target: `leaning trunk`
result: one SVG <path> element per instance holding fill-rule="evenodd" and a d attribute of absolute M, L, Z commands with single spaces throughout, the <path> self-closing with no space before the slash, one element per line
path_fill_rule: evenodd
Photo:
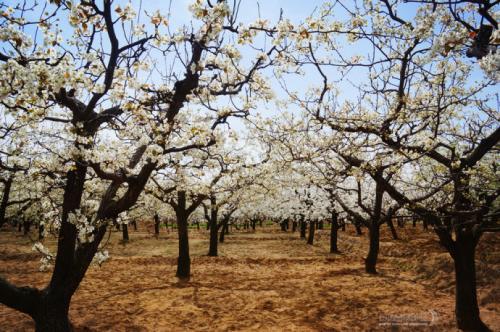
<path fill-rule="evenodd" d="M 392 236 L 394 240 L 398 240 L 398 236 L 392 220 L 392 218 L 388 218 L 387 221 L 387 223 L 390 229 Z"/>
<path fill-rule="evenodd" d="M 224 243 L 225 236 L 226 232 L 229 227 L 228 223 L 224 223 L 222 227 L 222 229 L 219 236 L 219 241 L 220 243 Z"/>

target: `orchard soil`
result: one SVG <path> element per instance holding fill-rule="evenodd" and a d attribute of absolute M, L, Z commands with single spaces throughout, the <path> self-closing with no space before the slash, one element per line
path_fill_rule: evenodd
<path fill-rule="evenodd" d="M 299 239 L 299 233 L 285 233 L 272 226 L 258 227 L 257 231 L 233 230 L 219 246 L 219 257 L 208 257 L 208 231 L 189 229 L 192 261 L 192 278 L 188 282 L 175 279 L 177 243 L 175 230 L 162 228 L 159 239 L 154 237 L 151 222 L 142 222 L 137 232 L 130 227 L 130 242 L 122 243 L 121 232 L 113 229 L 105 245 L 111 258 L 101 266 L 92 265 L 72 300 L 69 316 L 77 331 L 456 331 L 454 319 L 454 280 L 452 259 L 439 245 L 435 233 L 408 225 L 397 229 L 401 240 L 393 241 L 387 229 L 383 226 L 377 276 L 364 273 L 363 259 L 368 247 L 367 235 L 357 236 L 349 225 L 346 232 L 339 231 L 339 248 L 342 254 L 328 254 L 329 230 L 319 230 L 313 247 Z M 16 284 L 43 287 L 50 278 L 50 272 L 38 272 L 40 255 L 30 250 L 34 240 L 5 227 L 0 233 L 0 274 Z M 500 235 L 486 234 L 480 242 L 476 259 L 481 317 L 493 331 L 500 331 Z M 30 317 L 0 305 L 0 331 L 32 331 L 34 327 Z M 54 239 L 46 238 L 45 245 L 54 250 Z"/>

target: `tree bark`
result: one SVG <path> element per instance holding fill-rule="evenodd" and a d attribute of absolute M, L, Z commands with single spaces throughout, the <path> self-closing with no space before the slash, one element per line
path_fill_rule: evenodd
<path fill-rule="evenodd" d="M 394 240 L 398 240 L 398 236 L 392 220 L 392 218 L 388 218 L 387 221 L 387 223 L 390 229 L 392 236 Z"/>
<path fill-rule="evenodd" d="M 27 219 L 26 218 L 23 222 L 23 234 L 27 236 L 30 231 L 31 225 L 31 221 Z"/>
<path fill-rule="evenodd" d="M 211 207 L 210 208 L 210 236 L 209 249 L 208 256 L 214 257 L 218 256 L 218 222 L 217 218 L 218 210 L 216 206 L 216 199 L 214 195 L 211 195 L 210 200 Z"/>
<path fill-rule="evenodd" d="M 300 238 L 305 238 L 306 236 L 306 228 L 307 226 L 304 219 L 302 218 L 300 222 Z"/>
<path fill-rule="evenodd" d="M 74 331 L 68 317 L 69 307 L 69 299 L 54 299 L 52 295 L 42 296 L 38 303 L 36 312 L 33 316 L 35 323 L 35 332 L 65 332 Z"/>
<path fill-rule="evenodd" d="M 188 231 L 188 216 L 186 212 L 186 193 L 183 191 L 178 191 L 178 206 L 176 210 L 177 223 L 178 235 L 178 240 L 179 252 L 177 269 L 176 276 L 181 279 L 185 279 L 189 280 L 190 276 L 190 261 Z"/>
<path fill-rule="evenodd" d="M 129 237 L 128 226 L 127 224 L 122 224 L 122 239 L 124 242 L 128 242 L 129 241 Z"/>
<path fill-rule="evenodd" d="M 313 245 L 314 241 L 314 237 L 316 225 L 316 221 L 311 220 L 309 224 L 309 232 L 308 237 L 307 244 L 312 245 Z"/>
<path fill-rule="evenodd" d="M 481 321 L 479 308 L 477 300 L 475 262 L 475 251 L 476 241 L 473 237 L 470 231 L 457 231 L 457 238 L 455 244 L 454 260 L 456 284 L 455 286 L 456 290 L 455 299 L 456 299 L 455 310 L 457 325 L 461 330 L 468 331 L 490 331 L 488 327 Z"/>
<path fill-rule="evenodd" d="M 363 235 L 362 230 L 360 224 L 355 222 L 354 224 L 356 231 L 357 235 L 359 236 Z"/>
<path fill-rule="evenodd" d="M 380 226 L 376 223 L 372 223 L 372 224 L 369 228 L 369 251 L 367 256 L 365 260 L 365 269 L 367 273 L 371 274 L 375 274 L 377 273 L 376 269 L 376 265 L 378 256 L 379 248 L 379 230 Z"/>
<path fill-rule="evenodd" d="M 9 199 L 12 183 L 13 181 L 13 176 L 9 176 L 9 177 L 6 181 L 4 187 L 3 195 L 2 196 L 2 200 L 0 204 L 0 229 L 6 221 L 5 216 L 7 207 Z"/>
<path fill-rule="evenodd" d="M 337 245 L 339 224 L 338 223 L 338 215 L 335 211 L 332 214 L 331 224 L 330 241 L 330 253 L 339 253 L 338 247 Z"/>
<path fill-rule="evenodd" d="M 158 215 L 158 214 L 155 213 L 154 218 L 154 231 L 155 237 L 159 238 L 160 226 L 160 219 Z"/>
<path fill-rule="evenodd" d="M 219 235 L 219 241 L 220 243 L 224 243 L 226 230 L 230 227 L 229 226 L 226 222 L 224 225 L 223 223 L 222 229 Z"/>
<path fill-rule="evenodd" d="M 40 241 L 44 239 L 44 225 L 42 224 L 39 225 L 38 234 L 39 232 L 38 236 L 39 234 L 38 238 Z"/>

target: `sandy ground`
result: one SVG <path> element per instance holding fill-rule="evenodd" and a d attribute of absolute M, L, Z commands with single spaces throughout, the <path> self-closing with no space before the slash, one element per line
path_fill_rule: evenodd
<path fill-rule="evenodd" d="M 369 276 L 363 272 L 363 258 L 367 249 L 367 236 L 357 237 L 351 229 L 340 233 L 339 247 L 343 253 L 336 256 L 328 253 L 328 230 L 321 231 L 314 246 L 309 246 L 295 234 L 283 233 L 272 227 L 259 230 L 255 233 L 240 231 L 227 236 L 225 243 L 219 247 L 220 257 L 214 258 L 205 256 L 208 249 L 208 233 L 204 231 L 190 230 L 192 261 L 192 279 L 188 282 L 180 282 L 174 277 L 177 245 L 175 232 L 166 233 L 163 228 L 160 239 L 154 239 L 149 229 L 130 231 L 131 242 L 122 245 L 119 232 L 113 232 L 106 246 L 112 258 L 101 267 L 96 265 L 91 267 L 72 301 L 70 317 L 77 331 L 377 331 L 455 331 L 454 315 L 453 270 L 451 259 L 438 245 L 434 233 L 408 227 L 398 229 L 402 240 L 393 242 L 385 228 L 382 233 L 378 276 Z M 31 240 L 11 230 L 3 230 L 0 234 L 0 274 L 19 285 L 31 285 L 42 287 L 50 277 L 50 273 L 38 272 L 39 256 L 31 251 Z M 482 319 L 495 331 L 500 331 L 500 240 L 498 235 L 488 235 L 482 240 L 477 258 Z M 33 323 L 29 317 L 0 305 L 0 331 L 33 331 Z M 399 320 L 397 327 L 386 325 Z M 46 239 L 46 244 L 53 247 L 53 241 Z M 424 325 L 410 326 L 414 323 Z"/>

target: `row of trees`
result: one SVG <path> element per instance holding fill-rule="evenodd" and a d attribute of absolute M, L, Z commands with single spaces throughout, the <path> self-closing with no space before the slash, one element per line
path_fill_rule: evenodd
<path fill-rule="evenodd" d="M 337 237 L 339 214 L 368 229 L 371 244 L 365 261 L 367 273 L 376 273 L 380 227 L 398 214 L 413 214 L 430 226 L 455 262 L 457 324 L 460 329 L 479 331 L 488 330 L 480 319 L 476 293 L 474 252 L 483 232 L 497 231 L 498 187 L 497 165 L 500 130 L 498 123 L 498 27 L 494 1 L 337 1 L 320 5 L 311 15 L 296 23 L 282 15 L 275 23 L 260 17 L 247 25 L 237 20 L 241 2 L 195 0 L 189 8 L 193 21 L 175 24 L 175 13 L 112 0 L 50 1 L 46 4 L 25 0 L 12 5 L 0 4 L 0 53 L 1 137 L 0 168 L 3 193 L 0 205 L 0 227 L 8 219 L 34 220 L 58 239 L 51 280 L 44 290 L 17 286 L 0 277 L 0 302 L 33 317 L 38 331 L 70 331 L 68 312 L 71 298 L 92 262 L 109 227 L 129 219 L 128 215 L 170 207 L 175 214 L 179 239 L 178 277 L 190 278 L 188 219 L 199 210 L 210 226 L 210 256 L 217 256 L 217 240 L 233 215 L 254 222 L 259 218 L 298 220 L 303 236 L 309 222 L 310 242 L 314 240 L 315 220 L 332 219 L 332 239 Z M 272 106 L 284 110 L 275 116 L 255 116 L 252 111 Z M 245 135 L 236 135 L 234 129 L 246 126 Z M 332 251 L 338 251 L 336 241 L 332 241 Z"/>

